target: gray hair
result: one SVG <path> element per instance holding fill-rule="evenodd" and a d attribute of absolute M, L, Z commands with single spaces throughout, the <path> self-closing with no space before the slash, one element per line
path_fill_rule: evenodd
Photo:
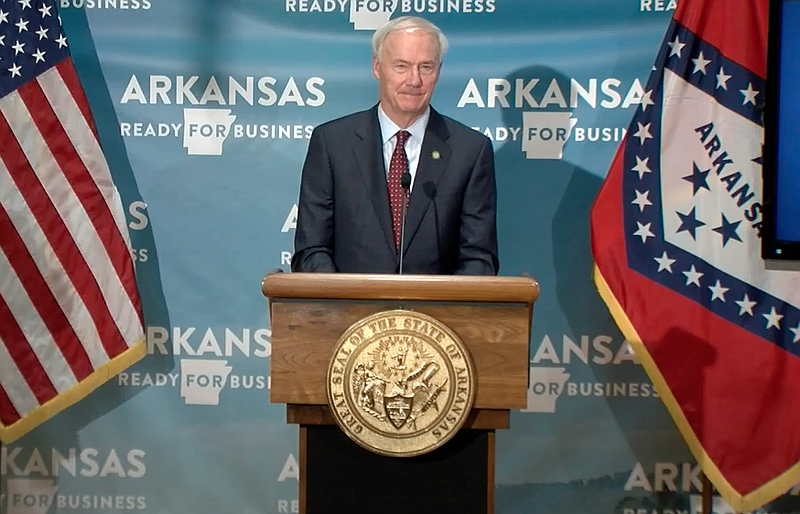
<path fill-rule="evenodd" d="M 437 38 L 438 46 L 438 63 L 441 64 L 448 48 L 448 42 L 446 37 L 442 31 L 434 24 L 422 18 L 413 16 L 403 16 L 398 18 L 390 20 L 374 32 L 371 40 L 373 57 L 380 57 L 383 44 L 386 38 L 391 32 L 403 30 L 419 29 L 429 33 Z"/>

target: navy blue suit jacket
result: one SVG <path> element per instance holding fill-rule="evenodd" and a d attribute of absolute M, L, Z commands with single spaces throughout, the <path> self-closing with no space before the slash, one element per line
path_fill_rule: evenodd
<path fill-rule="evenodd" d="M 399 254 L 394 245 L 379 122 L 376 106 L 369 110 L 349 115 L 319 126 L 313 131 L 302 173 L 292 270 L 304 272 L 398 273 Z M 423 141 L 418 167 L 409 200 L 405 228 L 403 274 L 452 274 L 497 275 L 498 269 L 496 222 L 496 192 L 493 149 L 487 137 L 431 109 L 430 116 Z"/>

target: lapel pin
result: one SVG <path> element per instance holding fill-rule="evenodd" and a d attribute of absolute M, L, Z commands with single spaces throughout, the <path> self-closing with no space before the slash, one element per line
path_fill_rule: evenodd
<path fill-rule="evenodd" d="M 432 151 L 430 155 L 433 160 L 437 160 L 440 158 L 440 154 L 438 151 L 434 150 L 435 151 Z"/>

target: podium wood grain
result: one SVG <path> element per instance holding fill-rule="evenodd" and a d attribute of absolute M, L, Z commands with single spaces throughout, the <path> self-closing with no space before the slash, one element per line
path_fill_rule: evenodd
<path fill-rule="evenodd" d="M 455 305 L 433 304 L 429 302 L 338 302 L 326 300 L 274 300 L 272 306 L 272 318 L 284 321 L 272 327 L 271 381 L 270 400 L 276 403 L 311 404 L 327 404 L 326 379 L 329 358 L 340 336 L 355 322 L 373 313 L 402 307 L 432 316 L 450 328 L 464 343 L 472 357 L 478 381 L 474 407 L 482 409 L 525 408 L 528 379 L 528 326 L 527 305 L 465 304 Z"/>
<path fill-rule="evenodd" d="M 428 275 L 359 275 L 315 273 L 276 274 L 266 275 L 261 285 L 262 292 L 269 298 L 270 318 L 272 322 L 272 355 L 270 361 L 270 400 L 275 403 L 318 405 L 327 404 L 325 384 L 329 358 L 340 336 L 356 321 L 380 311 L 400 308 L 413 310 L 432 316 L 446 325 L 463 341 L 472 357 L 478 381 L 474 409 L 520 409 L 525 407 L 528 381 L 528 353 L 533 303 L 538 295 L 538 284 L 528 277 L 475 277 Z"/>

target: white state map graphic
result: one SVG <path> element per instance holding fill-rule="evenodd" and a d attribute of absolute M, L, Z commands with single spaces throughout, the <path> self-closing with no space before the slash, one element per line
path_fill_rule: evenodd
<path fill-rule="evenodd" d="M 184 122 L 183 145 L 187 150 L 188 155 L 222 155 L 222 145 L 230 133 L 231 125 L 237 116 L 231 114 L 231 109 L 216 109 L 184 108 Z"/>
<path fill-rule="evenodd" d="M 541 367 L 531 366 L 529 369 L 529 386 L 527 392 L 526 408 L 520 412 L 553 413 L 556 411 L 556 402 L 564 390 L 564 387 L 570 375 L 564 367 Z"/>
<path fill-rule="evenodd" d="M 58 488 L 53 479 L 13 479 L 9 478 L 7 482 L 7 497 L 6 510 L 7 514 L 45 514 L 49 511 Z"/>
<path fill-rule="evenodd" d="M 794 305 L 800 305 L 800 274 L 790 271 L 768 270 L 760 257 L 760 242 L 757 231 L 745 217 L 744 212 L 761 199 L 761 166 L 752 160 L 761 156 L 762 128 L 742 116 L 723 107 L 710 96 L 687 82 L 670 70 L 665 69 L 661 137 L 661 165 L 660 182 L 665 240 L 707 262 L 718 269 L 740 280 L 760 288 L 775 297 Z M 681 219 L 675 212 L 690 213 L 694 208 L 697 219 L 706 223 L 703 230 L 697 230 L 695 239 L 687 230 L 679 231 Z M 702 170 L 709 170 L 707 181 L 710 190 L 700 189 L 695 196 L 691 183 L 683 178 L 691 174 L 695 164 Z M 721 236 L 711 229 L 720 225 L 723 214 L 728 223 L 740 222 L 735 232 L 741 240 L 730 239 L 723 246 Z M 727 152 L 727 159 L 732 160 L 717 172 L 721 165 L 713 163 L 723 152 Z M 713 122 L 713 130 L 704 137 L 697 129 Z M 724 182 L 719 179 L 738 172 L 742 175 L 736 181 Z M 709 143 L 716 135 L 721 147 L 717 150 Z M 714 195 L 713 201 L 699 201 L 702 195 Z M 731 196 L 746 184 L 750 186 L 736 197 Z M 745 203 L 741 199 L 751 192 L 753 197 Z M 733 183 L 729 192 L 729 183 Z"/>
<path fill-rule="evenodd" d="M 353 23 L 355 30 L 376 30 L 388 21 L 396 9 L 400 0 L 350 0 L 350 22 Z"/>
<path fill-rule="evenodd" d="M 523 112 L 522 149 L 525 153 L 527 159 L 562 159 L 564 146 L 569 139 L 572 130 L 579 119 L 572 117 L 572 112 Z"/>
<path fill-rule="evenodd" d="M 226 360 L 186 359 L 181 359 L 181 386 L 180 393 L 187 405 L 219 405 L 220 393 L 225 386 L 233 367 L 228 365 Z"/>

